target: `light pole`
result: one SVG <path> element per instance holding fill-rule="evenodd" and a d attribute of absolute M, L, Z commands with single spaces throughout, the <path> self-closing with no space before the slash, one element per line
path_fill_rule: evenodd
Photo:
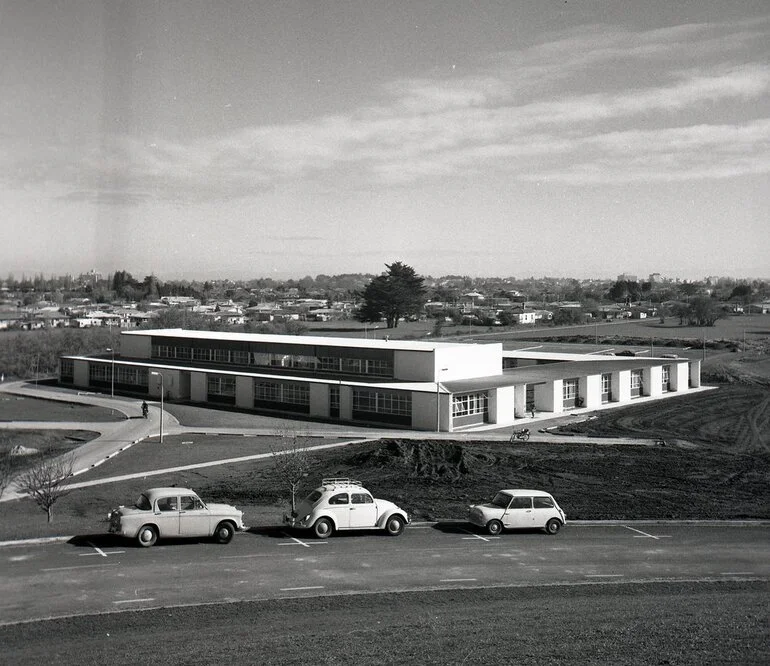
<path fill-rule="evenodd" d="M 163 375 L 159 372 L 151 371 L 151 376 L 155 376 L 159 377 L 160 381 L 161 390 L 160 413 L 160 422 L 159 439 L 159 443 L 162 444 L 163 442 L 163 426 L 164 392 L 164 386 Z"/>
<path fill-rule="evenodd" d="M 114 348 L 107 348 L 106 351 L 111 352 L 111 397 L 114 398 L 114 367 L 115 355 Z"/>
<path fill-rule="evenodd" d="M 438 373 L 436 384 L 436 432 L 440 432 L 440 381 L 441 373 L 449 369 L 447 368 L 441 368 Z"/>

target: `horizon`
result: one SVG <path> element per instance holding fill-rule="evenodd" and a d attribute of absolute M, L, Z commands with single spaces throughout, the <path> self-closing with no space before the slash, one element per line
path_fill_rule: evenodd
<path fill-rule="evenodd" d="M 666 1 L 573 3 L 553 2 L 466 3 L 458 1 L 325 3 L 236 1 L 220 6 L 206 2 L 114 3 L 103 0 L 11 4 L 0 13 L 0 41 L 5 47 L 0 79 L 3 149 L 0 153 L 2 228 L 7 241 L 0 246 L 0 275 L 109 273 L 109 266 L 136 266 L 136 276 L 154 275 L 167 280 L 290 280 L 312 275 L 379 274 L 393 261 L 403 261 L 425 277 L 464 274 L 474 279 L 524 275 L 529 279 L 614 279 L 623 272 L 645 278 L 652 272 L 680 280 L 769 275 L 770 218 L 770 6 L 761 0 L 672 3 Z"/>

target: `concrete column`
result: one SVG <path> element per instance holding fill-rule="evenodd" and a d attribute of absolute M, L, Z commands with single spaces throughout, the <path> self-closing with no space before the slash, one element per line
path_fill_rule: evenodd
<path fill-rule="evenodd" d="M 663 394 L 662 385 L 662 366 L 654 366 L 643 370 L 643 395 L 654 397 L 658 397 Z"/>
<path fill-rule="evenodd" d="M 579 378 L 579 395 L 583 400 L 583 406 L 587 408 L 595 408 L 601 406 L 601 374 L 587 376 Z"/>
<path fill-rule="evenodd" d="M 689 362 L 689 383 L 691 388 L 696 388 L 701 386 L 701 360 L 694 360 Z"/>
<path fill-rule="evenodd" d="M 340 406 L 339 410 L 340 414 L 340 420 L 345 421 L 353 421 L 352 410 L 352 389 L 350 386 L 340 385 Z"/>
<path fill-rule="evenodd" d="M 563 380 L 556 380 L 554 381 L 536 385 L 534 393 L 535 398 L 535 410 L 540 411 L 558 413 L 563 412 Z"/>
<path fill-rule="evenodd" d="M 309 413 L 310 417 L 329 418 L 329 384 L 309 383 Z"/>
<path fill-rule="evenodd" d="M 236 376 L 236 388 L 235 403 L 237 407 L 241 408 L 252 409 L 254 405 L 253 378 L 241 376 Z"/>
<path fill-rule="evenodd" d="M 513 423 L 515 418 L 515 407 L 516 391 L 514 386 L 508 387 L 501 387 L 489 390 L 489 400 L 488 404 L 489 418 L 489 422 L 502 425 L 508 425 Z"/>
<path fill-rule="evenodd" d="M 670 367 L 670 391 L 685 391 L 689 388 L 688 379 L 688 363 L 686 361 L 673 363 Z"/>
<path fill-rule="evenodd" d="M 630 387 L 631 370 L 620 370 L 612 373 L 611 390 L 612 398 L 612 402 L 629 402 L 631 398 Z"/>
<path fill-rule="evenodd" d="M 526 385 L 520 385 L 515 387 L 514 404 L 514 415 L 518 418 L 523 418 L 529 415 L 526 410 Z"/>
<path fill-rule="evenodd" d="M 203 403 L 207 402 L 207 376 L 205 372 L 192 372 L 190 379 L 190 401 L 195 402 Z M 152 390 L 152 380 L 149 384 Z"/>

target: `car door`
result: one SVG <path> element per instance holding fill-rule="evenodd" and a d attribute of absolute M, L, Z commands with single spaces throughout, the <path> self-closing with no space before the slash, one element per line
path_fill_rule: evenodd
<path fill-rule="evenodd" d="M 533 520 L 532 497 L 514 496 L 504 516 L 503 521 L 506 528 L 525 528 L 533 526 Z"/>
<path fill-rule="evenodd" d="M 179 535 L 179 521 L 180 517 L 178 496 L 166 496 L 157 499 L 156 504 L 155 517 L 155 521 L 158 527 L 160 537 L 175 537 Z"/>
<path fill-rule="evenodd" d="M 371 495 L 365 492 L 351 493 L 351 503 L 349 515 L 349 528 L 370 528 L 375 526 L 377 519 L 377 510 L 376 505 Z"/>
<path fill-rule="evenodd" d="M 533 499 L 533 526 L 540 528 L 545 526 L 549 519 L 556 517 L 560 519 L 560 516 L 551 497 L 545 496 L 535 496 Z"/>
<path fill-rule="evenodd" d="M 333 517 L 338 529 L 348 529 L 350 522 L 350 508 L 351 508 L 349 496 L 348 492 L 340 492 L 332 495 L 327 502 L 327 511 Z"/>
<path fill-rule="evenodd" d="M 211 535 L 210 512 L 196 495 L 182 495 L 180 498 L 180 511 L 179 534 L 186 537 L 202 537 Z"/>

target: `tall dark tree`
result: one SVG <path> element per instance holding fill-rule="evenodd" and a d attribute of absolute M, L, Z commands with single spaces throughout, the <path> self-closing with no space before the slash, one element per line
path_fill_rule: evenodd
<path fill-rule="evenodd" d="M 400 262 L 395 262 L 390 265 L 386 264 L 387 272 L 373 279 L 358 295 L 365 301 L 355 316 L 361 322 L 377 322 L 384 318 L 388 328 L 396 328 L 401 317 L 419 314 L 426 301 L 426 290 L 423 283 L 423 279 L 416 274 L 413 268 Z"/>

